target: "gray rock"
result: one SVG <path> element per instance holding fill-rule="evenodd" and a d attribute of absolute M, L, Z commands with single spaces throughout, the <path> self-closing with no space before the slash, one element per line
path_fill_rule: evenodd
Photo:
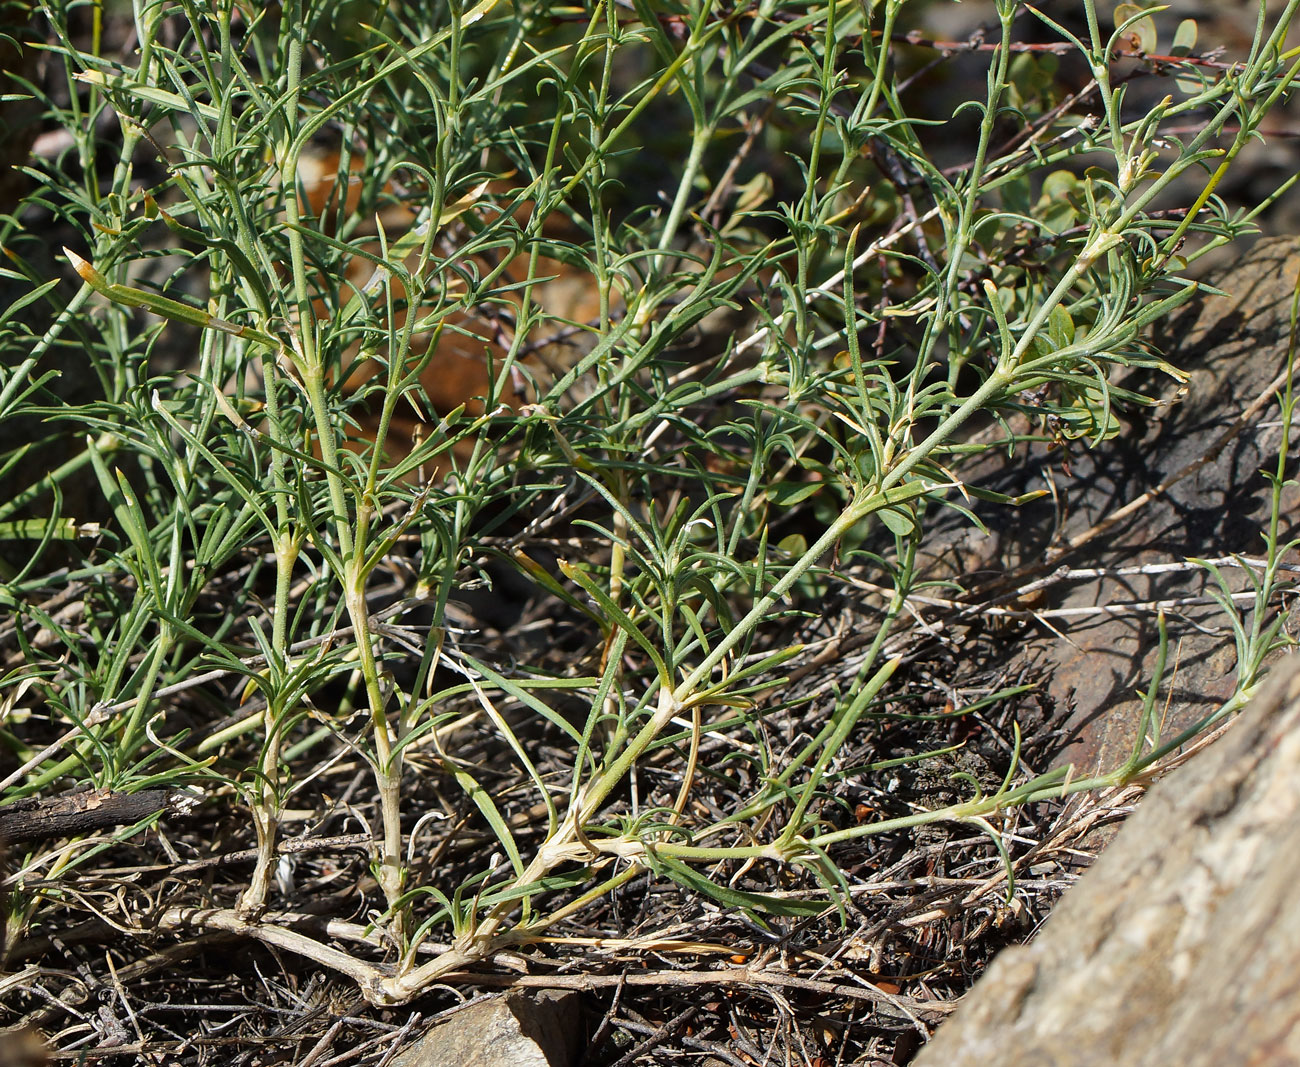
<path fill-rule="evenodd" d="M 527 994 L 515 992 L 481 1001 L 432 1026 L 415 1044 L 394 1058 L 391 1067 L 570 1067 L 582 1045 L 580 1004 L 578 994 L 544 991 Z"/>
<path fill-rule="evenodd" d="M 916 1067 L 1034 1067 L 1099 1065 L 1206 1067 L 1232 1063 L 1264 1067 L 1300 1063 L 1300 783 L 1300 659 L 1292 657 L 1221 739 L 1158 782 L 1096 863 L 1064 897 L 1032 945 L 1005 950 L 915 1061 Z"/>

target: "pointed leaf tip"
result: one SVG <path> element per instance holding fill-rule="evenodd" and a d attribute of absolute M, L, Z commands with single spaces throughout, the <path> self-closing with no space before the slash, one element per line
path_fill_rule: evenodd
<path fill-rule="evenodd" d="M 97 290 L 101 290 L 107 286 L 106 281 L 93 265 L 75 252 L 65 246 L 62 250 L 73 268 L 83 280 Z"/>

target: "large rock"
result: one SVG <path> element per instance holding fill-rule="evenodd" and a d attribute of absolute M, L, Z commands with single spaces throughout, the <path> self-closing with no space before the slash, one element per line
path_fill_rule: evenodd
<path fill-rule="evenodd" d="M 1051 1065 L 1151 1067 L 1247 1064 L 1257 1067 L 1300 1063 L 1300 822 L 1300 660 L 1290 658 L 1224 737 L 1158 783 L 1095 864 L 1063 898 L 1033 944 L 1004 950 L 915 1062 L 915 1067 L 1047 1067 Z"/>

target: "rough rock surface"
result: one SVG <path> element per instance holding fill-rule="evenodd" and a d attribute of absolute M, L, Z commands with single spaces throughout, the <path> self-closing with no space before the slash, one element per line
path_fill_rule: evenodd
<path fill-rule="evenodd" d="M 392 1061 L 391 1067 L 569 1067 L 583 1043 L 578 995 L 546 991 L 529 995 L 514 993 L 488 998 L 452 1015 L 447 1021 L 434 1025 L 422 1038 Z"/>
<path fill-rule="evenodd" d="M 915 1062 L 916 1067 L 1028 1067 L 1112 1065 L 1197 1067 L 1223 1064 L 1276 1065 L 1300 1063 L 1300 839 L 1300 658 L 1291 658 L 1222 738 L 1157 783 L 1098 861 L 1064 897 L 1032 945 L 1005 950 Z"/>

